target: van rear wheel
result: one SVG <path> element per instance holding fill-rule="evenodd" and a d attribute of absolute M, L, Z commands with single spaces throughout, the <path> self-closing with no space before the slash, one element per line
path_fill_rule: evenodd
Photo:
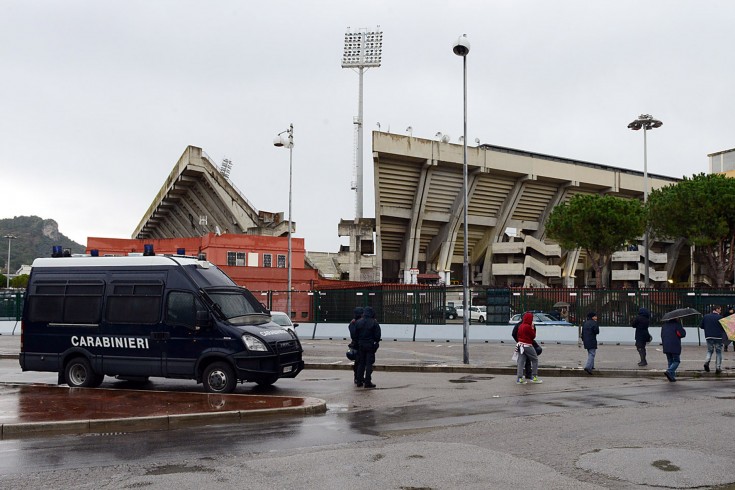
<path fill-rule="evenodd" d="M 85 357 L 77 357 L 68 362 L 65 369 L 65 378 L 66 382 L 69 387 L 89 387 L 93 388 L 97 387 L 102 383 L 104 376 L 93 371 L 89 362 Z"/>
<path fill-rule="evenodd" d="M 207 366 L 204 371 L 202 381 L 206 391 L 212 393 L 231 393 L 235 388 L 237 381 L 233 370 L 231 366 L 224 362 L 215 362 Z"/>

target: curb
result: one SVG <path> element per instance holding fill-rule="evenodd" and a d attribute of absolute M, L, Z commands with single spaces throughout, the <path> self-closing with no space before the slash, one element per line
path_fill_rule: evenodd
<path fill-rule="evenodd" d="M 9 423 L 0 425 L 0 439 L 18 439 L 44 435 L 100 433 L 118 431 L 135 432 L 149 430 L 168 430 L 186 427 L 199 426 L 214 423 L 226 423 L 230 424 L 250 421 L 255 418 L 260 418 L 277 415 L 310 415 L 323 413 L 327 411 L 326 400 L 309 397 L 304 397 L 304 405 L 296 407 L 284 407 L 248 410 L 178 414 L 158 416 L 146 416 L 119 418 L 60 421 L 29 422 Z"/>
<path fill-rule="evenodd" d="M 380 365 L 376 364 L 373 368 L 374 371 L 423 373 L 454 373 L 477 374 L 516 375 L 516 367 L 493 367 L 450 365 Z M 592 377 L 651 378 L 663 378 L 665 370 L 607 370 L 596 372 Z M 548 377 L 591 377 L 581 368 L 543 368 L 539 367 L 539 374 Z M 305 363 L 304 369 L 323 370 L 353 370 L 352 364 L 312 363 Z M 689 378 L 703 378 L 707 377 L 718 378 L 735 378 L 735 373 L 725 372 L 718 375 L 704 376 L 703 372 L 679 370 L 677 376 L 685 376 Z"/>

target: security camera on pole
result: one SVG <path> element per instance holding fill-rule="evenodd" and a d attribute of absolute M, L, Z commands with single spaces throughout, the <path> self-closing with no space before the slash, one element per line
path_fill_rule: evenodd
<path fill-rule="evenodd" d="M 467 187 L 468 175 L 467 150 L 467 56 L 470 50 L 470 44 L 465 33 L 457 39 L 452 51 L 457 55 L 463 57 L 463 174 L 463 364 L 469 364 L 468 340 L 469 324 L 469 275 L 468 252 L 468 191 Z"/>
<path fill-rule="evenodd" d="M 274 146 L 279 147 L 285 147 L 289 149 L 289 188 L 288 221 L 288 243 L 287 286 L 288 290 L 287 295 L 287 313 L 290 319 L 292 316 L 292 229 L 292 152 L 294 144 L 293 139 L 293 124 L 290 124 L 289 128 L 279 133 L 274 139 Z M 283 138 L 283 133 L 287 133 L 287 138 Z"/>

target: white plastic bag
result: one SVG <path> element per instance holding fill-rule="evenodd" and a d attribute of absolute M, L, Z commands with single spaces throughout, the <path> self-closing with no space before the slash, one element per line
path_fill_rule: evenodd
<path fill-rule="evenodd" d="M 519 355 L 517 351 L 514 351 L 513 355 L 512 356 L 512 361 L 516 361 L 517 362 Z"/>

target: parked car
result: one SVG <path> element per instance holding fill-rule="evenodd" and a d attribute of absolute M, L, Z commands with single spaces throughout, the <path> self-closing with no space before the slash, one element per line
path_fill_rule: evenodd
<path fill-rule="evenodd" d="M 573 324 L 567 321 L 563 320 L 557 320 L 553 318 L 547 314 L 543 312 L 532 312 L 534 316 L 534 325 L 539 326 L 573 326 Z M 523 313 L 518 313 L 511 317 L 508 323 L 514 325 L 522 320 Z"/>
<path fill-rule="evenodd" d="M 476 320 L 481 323 L 485 323 L 486 314 L 481 308 L 477 306 L 469 306 L 470 316 L 470 320 Z M 462 306 L 458 306 L 456 309 L 458 318 L 464 318 L 464 310 Z"/>
<path fill-rule="evenodd" d="M 271 311 L 271 315 L 272 321 L 280 326 L 284 329 L 295 333 L 295 327 L 298 327 L 299 323 L 293 324 L 289 316 L 285 312 Z"/>
<path fill-rule="evenodd" d="M 427 317 L 430 318 L 442 318 L 451 320 L 457 318 L 458 314 L 456 308 L 452 306 L 442 306 L 434 309 L 428 312 Z"/>

